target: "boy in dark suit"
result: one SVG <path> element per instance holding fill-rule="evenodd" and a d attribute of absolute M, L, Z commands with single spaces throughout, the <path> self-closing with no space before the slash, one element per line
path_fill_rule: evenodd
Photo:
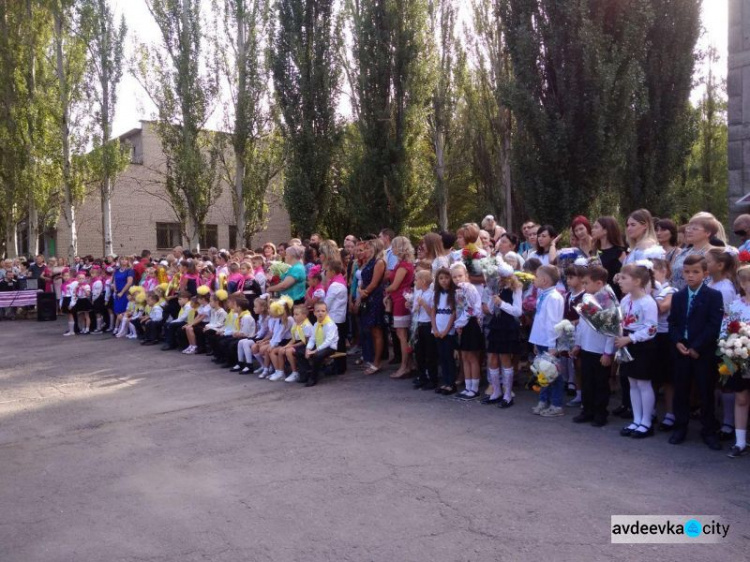
<path fill-rule="evenodd" d="M 683 274 L 688 286 L 673 295 L 669 323 L 670 338 L 675 347 L 674 374 L 675 387 L 674 408 L 676 418 L 674 431 L 668 442 L 679 445 L 685 440 L 689 418 L 691 383 L 695 385 L 701 408 L 702 439 L 713 450 L 721 450 L 721 445 L 716 434 L 717 424 L 714 414 L 714 390 L 717 377 L 717 359 L 715 353 L 723 316 L 723 299 L 721 293 L 703 284 L 707 274 L 707 266 L 705 258 L 699 255 L 690 255 L 684 261 Z"/>

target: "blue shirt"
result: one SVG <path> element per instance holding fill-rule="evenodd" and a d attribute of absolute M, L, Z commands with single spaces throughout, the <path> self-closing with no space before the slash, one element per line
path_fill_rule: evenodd
<path fill-rule="evenodd" d="M 387 271 L 391 271 L 397 268 L 399 262 L 399 258 L 393 253 L 391 248 L 388 248 L 385 252 L 385 259 L 387 267 Z"/>

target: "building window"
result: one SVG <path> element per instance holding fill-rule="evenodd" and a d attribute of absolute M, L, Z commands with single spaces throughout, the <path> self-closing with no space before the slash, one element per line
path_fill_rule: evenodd
<path fill-rule="evenodd" d="M 229 225 L 229 249 L 234 250 L 238 249 L 237 240 L 237 227 L 234 225 Z"/>
<path fill-rule="evenodd" d="M 157 222 L 156 225 L 157 249 L 162 250 L 166 250 L 171 249 L 181 244 L 181 231 L 179 223 L 163 223 Z"/>
<path fill-rule="evenodd" d="M 218 248 L 218 225 L 213 225 L 205 224 L 202 233 L 200 237 L 200 248 L 207 249 L 213 247 Z"/>

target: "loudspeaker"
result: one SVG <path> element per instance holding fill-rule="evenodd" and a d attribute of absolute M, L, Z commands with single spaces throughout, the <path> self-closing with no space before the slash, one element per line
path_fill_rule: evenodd
<path fill-rule="evenodd" d="M 37 321 L 56 321 L 56 293 L 42 293 L 37 293 Z"/>

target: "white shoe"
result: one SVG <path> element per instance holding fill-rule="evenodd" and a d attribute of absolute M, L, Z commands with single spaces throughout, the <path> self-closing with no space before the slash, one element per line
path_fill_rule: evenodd
<path fill-rule="evenodd" d="M 246 374 L 250 373 L 250 367 L 245 367 L 239 372 L 242 374 Z"/>
<path fill-rule="evenodd" d="M 258 378 L 260 379 L 264 379 L 267 378 L 269 374 L 267 370 L 265 368 L 258 374 Z"/>
<path fill-rule="evenodd" d="M 126 335 L 127 339 L 137 339 L 138 336 L 136 335 L 131 334 L 127 336 Z"/>
<path fill-rule="evenodd" d="M 273 374 L 268 377 L 268 380 L 275 382 L 281 380 L 285 378 L 285 375 L 283 371 L 275 371 Z"/>
<path fill-rule="evenodd" d="M 184 350 L 183 353 L 186 354 L 195 354 L 197 349 L 197 347 L 195 346 L 190 346 Z"/>
<path fill-rule="evenodd" d="M 547 404 L 544 402 L 538 402 L 537 406 L 533 407 L 532 409 L 532 413 L 536 415 L 540 415 L 542 412 L 548 408 Z"/>
<path fill-rule="evenodd" d="M 285 382 L 289 383 L 298 382 L 300 377 L 299 378 L 299 373 L 295 372 L 292 372 L 289 376 L 285 378 Z"/>
<path fill-rule="evenodd" d="M 551 406 L 539 413 L 541 417 L 559 417 L 565 415 L 562 407 Z"/>
<path fill-rule="evenodd" d="M 66 337 L 70 336 L 74 336 L 75 334 L 75 332 L 71 331 L 67 331 L 62 335 Z"/>
<path fill-rule="evenodd" d="M 262 366 L 260 366 L 260 367 L 254 370 L 253 373 L 254 374 L 260 375 L 262 372 L 266 370 L 266 368 Z"/>

